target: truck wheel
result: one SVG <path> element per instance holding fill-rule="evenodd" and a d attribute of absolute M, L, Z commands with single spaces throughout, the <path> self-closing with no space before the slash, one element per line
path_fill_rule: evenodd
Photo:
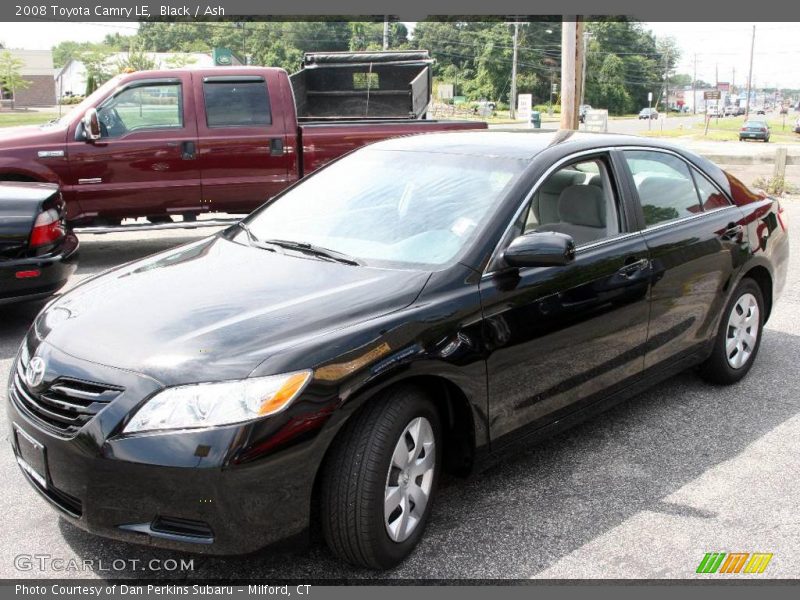
<path fill-rule="evenodd" d="M 331 550 L 339 557 L 354 565 L 376 569 L 384 569 L 394 566 L 408 556 L 422 537 L 432 507 L 441 461 L 441 432 L 438 414 L 432 402 L 415 387 L 399 387 L 391 390 L 380 399 L 370 403 L 348 422 L 327 456 L 321 481 L 321 520 L 324 537 Z"/>
<path fill-rule="evenodd" d="M 760 346 L 761 334 L 765 312 L 762 292 L 757 283 L 749 278 L 744 278 L 736 289 L 723 314 L 711 356 L 700 367 L 700 375 L 709 382 L 726 385 L 738 382 L 747 374 L 756 358 Z"/>

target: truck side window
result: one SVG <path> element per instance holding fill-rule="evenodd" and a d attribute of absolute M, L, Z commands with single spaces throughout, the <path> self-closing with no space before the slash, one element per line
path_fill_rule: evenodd
<path fill-rule="evenodd" d="M 179 83 L 166 83 L 162 84 L 142 85 L 126 89 L 111 98 L 98 108 L 102 137 L 118 137 L 133 131 L 142 129 L 183 128 L 181 87 Z"/>
<path fill-rule="evenodd" d="M 204 91 L 206 118 L 208 127 L 230 127 L 268 125 L 272 124 L 269 99 L 266 82 L 262 81 L 212 81 L 203 83 Z"/>

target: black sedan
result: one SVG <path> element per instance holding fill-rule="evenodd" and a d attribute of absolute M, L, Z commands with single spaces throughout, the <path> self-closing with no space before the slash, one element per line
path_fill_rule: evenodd
<path fill-rule="evenodd" d="M 22 301 L 44 298 L 52 294 L 63 286 L 76 267 L 78 240 L 73 234 L 67 232 L 65 225 L 65 205 L 57 185 L 51 184 L 27 182 L 0 182 L 0 305 Z"/>
<path fill-rule="evenodd" d="M 424 532 L 442 471 L 465 473 L 498 452 L 535 442 L 687 367 L 697 366 L 710 383 L 731 384 L 745 376 L 757 357 L 763 326 L 787 278 L 788 238 L 778 202 L 757 194 L 704 159 L 662 143 L 630 137 L 562 132 L 539 134 L 482 132 L 426 135 L 385 141 L 352 153 L 292 187 L 238 224 L 214 236 L 112 270 L 80 285 L 50 304 L 38 317 L 14 360 L 8 403 L 14 451 L 28 482 L 71 523 L 100 535 L 170 548 L 221 554 L 248 552 L 289 537 L 302 538 L 316 522 L 333 552 L 354 564 L 384 569 L 407 557 Z"/>

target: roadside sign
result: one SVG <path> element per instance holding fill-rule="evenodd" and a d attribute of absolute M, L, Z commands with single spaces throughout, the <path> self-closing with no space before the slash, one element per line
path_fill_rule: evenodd
<path fill-rule="evenodd" d="M 530 120 L 531 113 L 532 107 L 532 94 L 519 94 L 517 98 L 517 118 L 522 119 L 526 121 Z"/>
<path fill-rule="evenodd" d="M 651 103 L 653 99 L 653 94 L 652 92 L 648 92 L 648 102 Z"/>
<path fill-rule="evenodd" d="M 713 90 L 709 91 L 705 91 L 704 94 L 704 100 L 718 100 L 721 98 L 721 94 L 720 90 Z"/>
<path fill-rule="evenodd" d="M 600 132 L 604 133 L 608 131 L 608 111 L 604 109 L 592 109 L 586 111 L 584 125 L 585 131 Z"/>
<path fill-rule="evenodd" d="M 729 92 L 730 90 L 730 83 L 728 82 L 718 82 L 717 85 L 717 90 L 722 91 Z"/>

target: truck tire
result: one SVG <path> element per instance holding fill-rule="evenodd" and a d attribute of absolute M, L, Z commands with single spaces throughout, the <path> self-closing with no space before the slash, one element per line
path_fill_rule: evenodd
<path fill-rule="evenodd" d="M 728 385 L 738 382 L 748 373 L 757 356 L 760 345 L 765 312 L 763 296 L 760 286 L 752 279 L 744 278 L 737 287 L 723 313 L 711 355 L 700 367 L 699 372 L 702 377 L 711 383 Z"/>
<path fill-rule="evenodd" d="M 321 481 L 321 521 L 324 538 L 332 552 L 350 564 L 373 569 L 385 569 L 396 565 L 409 555 L 421 538 L 432 507 L 441 463 L 441 431 L 438 413 L 432 402 L 415 387 L 405 386 L 391 389 L 383 397 L 373 401 L 352 417 L 334 443 L 326 458 Z"/>

